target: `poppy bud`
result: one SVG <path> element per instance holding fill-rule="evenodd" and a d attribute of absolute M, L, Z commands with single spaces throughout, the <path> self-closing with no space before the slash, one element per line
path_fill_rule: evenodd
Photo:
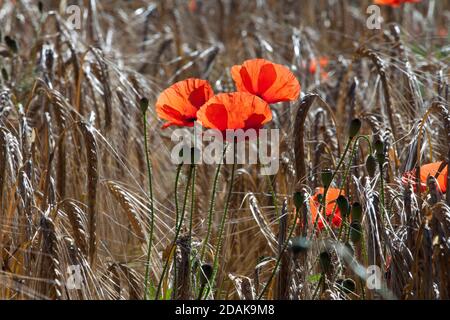
<path fill-rule="evenodd" d="M 353 279 L 347 278 L 342 283 L 342 287 L 344 291 L 344 292 L 349 293 L 354 293 L 356 289 L 356 285 Z"/>
<path fill-rule="evenodd" d="M 377 161 L 374 156 L 370 154 L 367 158 L 366 161 L 366 168 L 370 177 L 373 178 L 375 174 L 377 165 Z"/>
<path fill-rule="evenodd" d="M 379 165 L 383 165 L 384 163 L 385 157 L 384 153 L 378 153 L 376 154 L 377 160 Z"/>
<path fill-rule="evenodd" d="M 329 187 L 332 181 L 333 175 L 332 171 L 329 169 L 324 169 L 321 174 L 322 182 L 324 187 L 327 188 Z"/>
<path fill-rule="evenodd" d="M 351 214 L 352 222 L 357 221 L 361 221 L 362 215 L 362 208 L 360 204 L 361 203 L 356 202 L 352 204 Z"/>
<path fill-rule="evenodd" d="M 340 211 L 342 217 L 344 218 L 348 217 L 350 209 L 350 207 L 348 201 L 345 196 L 341 195 L 335 200 Z"/>
<path fill-rule="evenodd" d="M 377 154 L 383 154 L 384 152 L 384 144 L 381 140 L 377 139 L 374 143 L 374 145 L 373 145 L 375 150 Z"/>
<path fill-rule="evenodd" d="M 323 194 L 319 194 L 318 193 L 317 198 L 318 203 L 322 203 L 323 198 Z"/>
<path fill-rule="evenodd" d="M 148 109 L 149 101 L 146 97 L 142 97 L 139 102 L 139 103 L 142 113 L 145 113 Z"/>
<path fill-rule="evenodd" d="M 293 196 L 294 204 L 297 211 L 299 211 L 299 210 L 302 205 L 304 201 L 304 197 L 302 193 L 300 192 L 295 192 Z"/>
<path fill-rule="evenodd" d="M 350 226 L 350 238 L 353 243 L 357 243 L 361 240 L 362 234 L 362 227 L 359 221 L 353 221 Z"/>
<path fill-rule="evenodd" d="M 346 249 L 348 249 L 348 252 L 347 252 L 352 258 L 354 255 L 354 249 L 350 242 L 347 242 L 343 245 L 345 245 Z"/>
<path fill-rule="evenodd" d="M 351 121 L 349 129 L 349 138 L 353 138 L 354 137 L 359 133 L 361 126 L 361 122 L 360 120 L 356 118 Z"/>
<path fill-rule="evenodd" d="M 321 268 L 323 273 L 329 273 L 331 270 L 332 265 L 331 264 L 331 256 L 328 251 L 325 251 L 321 252 L 319 257 L 320 263 Z"/>
<path fill-rule="evenodd" d="M 4 38 L 5 42 L 9 48 L 13 53 L 17 53 L 18 52 L 18 48 L 16 40 L 8 36 L 5 36 Z"/>
<path fill-rule="evenodd" d="M 201 266 L 200 275 L 200 284 L 202 285 L 206 285 L 211 278 L 212 276 L 213 271 L 213 267 L 209 264 L 204 264 Z"/>
<path fill-rule="evenodd" d="M 8 81 L 9 78 L 8 73 L 5 68 L 2 68 L 1 71 L 2 76 L 4 80 L 4 81 Z"/>
<path fill-rule="evenodd" d="M 310 245 L 308 239 L 304 237 L 296 237 L 292 239 L 291 244 L 291 251 L 292 251 L 294 255 L 298 254 L 302 252 L 306 252 L 308 249 Z"/>

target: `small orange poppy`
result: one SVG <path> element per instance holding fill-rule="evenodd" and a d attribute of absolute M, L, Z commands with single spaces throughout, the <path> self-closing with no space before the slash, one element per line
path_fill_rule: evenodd
<path fill-rule="evenodd" d="M 421 1 L 419 0 L 374 0 L 374 4 L 383 5 L 388 5 L 394 7 L 399 7 L 401 4 L 406 3 L 417 3 Z"/>
<path fill-rule="evenodd" d="M 197 117 L 196 115 L 199 108 L 210 98 L 214 95 L 212 88 L 206 80 L 191 78 L 176 83 L 163 91 L 158 98 L 156 104 L 156 112 L 160 118 L 168 121 L 163 125 L 163 129 L 172 125 L 192 127 Z"/>
<path fill-rule="evenodd" d="M 336 203 L 336 199 L 338 198 L 340 194 L 344 195 L 344 191 L 340 191 L 340 189 L 336 188 L 329 188 L 327 192 L 326 199 L 326 217 L 328 218 L 333 212 L 336 205 L 336 209 L 333 217 L 331 223 L 332 226 L 337 228 L 341 226 L 342 220 L 340 211 Z M 321 204 L 319 201 L 319 195 L 323 196 L 324 188 L 316 188 L 315 194 L 311 197 L 309 201 L 312 219 L 312 223 L 315 224 L 316 219 L 319 219 L 317 225 L 319 231 L 324 228 L 324 224 L 323 217 L 321 217 L 322 212 L 323 208 L 320 212 L 318 211 Z"/>
<path fill-rule="evenodd" d="M 428 176 L 432 176 L 436 178 L 438 186 L 443 193 L 446 192 L 447 186 L 447 176 L 448 164 L 440 171 L 438 176 L 436 177 L 442 162 L 434 162 L 436 163 L 431 163 L 424 165 L 420 167 L 420 188 L 421 192 L 426 191 L 427 187 L 427 180 Z M 402 181 L 405 184 L 410 183 L 413 185 L 415 193 L 417 191 L 416 182 L 416 170 L 414 170 L 407 172 L 403 174 Z"/>
<path fill-rule="evenodd" d="M 269 105 L 257 96 L 243 92 L 235 92 L 233 93 L 225 93 L 219 94 L 213 97 L 199 109 L 197 116 L 199 121 L 204 127 L 224 131 L 227 129 L 241 129 L 245 130 L 250 128 L 257 129 L 261 128 L 266 123 L 272 119 L 272 114 Z"/>
<path fill-rule="evenodd" d="M 317 65 L 319 65 L 323 73 L 323 71 L 325 67 L 329 64 L 329 61 L 327 57 L 320 57 L 319 59 L 311 58 L 309 64 L 309 71 L 311 74 L 315 74 L 317 70 Z"/>
<path fill-rule="evenodd" d="M 238 91 L 251 93 L 260 97 L 268 103 L 275 103 L 285 101 L 292 101 L 298 99 L 300 91 L 300 85 L 294 74 L 286 67 L 282 65 L 273 63 L 264 59 L 254 59 L 245 61 L 242 65 L 236 65 L 231 68 L 231 74 Z"/>

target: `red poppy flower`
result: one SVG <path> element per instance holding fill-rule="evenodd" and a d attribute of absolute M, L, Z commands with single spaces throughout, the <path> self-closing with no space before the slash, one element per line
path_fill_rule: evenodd
<path fill-rule="evenodd" d="M 296 100 L 299 96 L 300 90 L 300 85 L 294 74 L 286 67 L 282 65 L 273 63 L 264 59 L 255 59 L 246 61 L 241 65 L 236 65 L 231 68 L 232 77 L 235 82 L 238 91 L 251 93 L 260 97 L 268 103 L 273 103 Z"/>
<path fill-rule="evenodd" d="M 223 93 L 215 96 L 208 100 L 200 109 L 197 114 L 198 120 L 204 127 L 224 131 L 227 129 L 241 129 L 245 130 L 250 128 L 257 129 L 261 128 L 266 123 L 272 119 L 272 114 L 269 105 L 257 96 L 243 92 L 235 92 L 233 93 Z"/>
<path fill-rule="evenodd" d="M 397 7 L 404 3 L 417 3 L 421 1 L 419 0 L 374 0 L 374 4 L 383 5 L 388 5 L 393 7 Z"/>
<path fill-rule="evenodd" d="M 327 57 L 321 57 L 318 59 L 312 58 L 309 63 L 309 71 L 311 74 L 315 74 L 317 70 L 317 65 L 319 65 L 323 73 L 324 68 L 328 65 L 329 61 Z"/>
<path fill-rule="evenodd" d="M 445 166 L 439 173 L 437 177 L 436 176 L 442 163 L 443 162 L 437 162 L 433 163 L 427 164 L 420 167 L 420 183 L 421 187 L 420 188 L 421 192 L 426 191 L 427 187 L 427 178 L 429 175 L 435 177 L 438 185 L 442 192 L 446 192 L 447 186 L 447 175 L 448 165 Z M 413 185 L 415 193 L 417 191 L 416 182 L 416 170 L 414 170 L 407 172 L 403 174 L 402 181 L 405 184 L 410 183 Z"/>
<path fill-rule="evenodd" d="M 199 108 L 210 98 L 214 95 L 214 93 L 209 83 L 205 80 L 191 78 L 176 83 L 171 86 L 162 92 L 158 98 L 156 104 L 156 112 L 160 118 L 168 121 L 163 125 L 163 129 L 172 125 L 192 127 L 197 117 L 196 115 Z"/>
<path fill-rule="evenodd" d="M 327 219 L 331 216 L 336 205 L 336 209 L 333 217 L 331 223 L 332 226 L 337 228 L 340 227 L 342 220 L 339 209 L 336 203 L 336 199 L 338 198 L 340 194 L 344 195 L 344 192 L 337 188 L 329 188 L 327 192 L 326 201 L 326 215 Z M 310 207 L 313 225 L 317 219 L 319 219 L 317 225 L 319 231 L 324 228 L 324 223 L 322 215 L 324 209 L 321 209 L 319 213 L 319 208 L 322 202 L 319 199 L 319 195 L 323 196 L 324 188 L 317 188 L 315 193 L 310 199 Z"/>
<path fill-rule="evenodd" d="M 190 0 L 188 5 L 189 11 L 193 12 L 192 13 L 196 12 L 198 7 L 197 2 L 197 0 Z"/>

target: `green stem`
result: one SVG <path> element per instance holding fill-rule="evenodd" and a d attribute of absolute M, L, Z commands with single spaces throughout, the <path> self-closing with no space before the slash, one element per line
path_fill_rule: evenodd
<path fill-rule="evenodd" d="M 182 210 L 178 225 L 176 226 L 176 230 L 175 237 L 172 244 L 171 249 L 165 262 L 161 277 L 160 278 L 155 296 L 155 300 L 158 300 L 162 285 L 163 280 L 168 267 L 172 251 L 176 245 L 178 238 L 182 225 L 184 218 L 185 210 L 187 202 L 188 195 L 190 183 L 191 178 L 194 165 L 190 165 L 190 167 L 187 180 L 186 188 L 184 197 Z"/>
<path fill-rule="evenodd" d="M 380 204 L 380 209 L 381 221 L 383 224 L 384 220 L 384 216 L 385 212 L 384 208 L 385 206 L 384 201 L 385 203 L 384 190 L 384 185 L 383 168 L 383 164 L 379 164 L 380 178 L 380 195 L 381 199 Z"/>
<path fill-rule="evenodd" d="M 218 166 L 217 166 L 214 178 L 213 187 L 211 195 L 209 210 L 208 215 L 207 233 L 202 246 L 200 256 L 200 263 L 202 263 L 207 245 L 209 240 L 212 228 L 212 221 L 214 214 L 214 209 L 216 192 L 218 179 L 221 167 L 221 162 L 219 162 Z"/>
<path fill-rule="evenodd" d="M 148 299 L 147 298 L 148 284 L 149 280 L 151 253 L 152 246 L 154 227 L 154 203 L 153 199 L 152 178 L 152 170 L 150 161 L 149 157 L 148 146 L 147 121 L 146 120 L 146 110 L 143 113 L 144 137 L 144 142 L 146 162 L 147 167 L 148 183 L 150 202 L 150 225 L 149 234 L 148 247 L 146 259 L 146 264 L 144 290 L 144 300 Z"/>
<path fill-rule="evenodd" d="M 189 227 L 188 236 L 189 234 L 189 247 L 191 247 L 191 240 L 193 224 L 193 217 L 195 202 L 195 183 L 196 173 L 196 169 L 195 165 L 192 165 L 193 167 L 191 190 L 191 201 Z"/>
<path fill-rule="evenodd" d="M 233 152 L 234 153 L 230 179 L 228 192 L 225 204 L 224 211 L 220 224 L 218 237 L 218 241 L 216 247 L 216 252 L 214 258 L 213 267 L 213 271 L 211 279 L 208 284 L 208 287 L 206 291 L 205 296 L 207 297 L 211 289 L 211 286 L 215 281 L 216 276 L 218 271 L 219 257 L 221 250 L 223 239 L 222 240 L 225 224 L 227 217 L 228 209 L 232 193 L 233 186 L 234 182 L 236 165 L 236 145 L 234 145 Z"/>
<path fill-rule="evenodd" d="M 322 272 L 318 283 L 316 288 L 313 294 L 312 299 L 312 300 L 316 300 L 315 299 L 319 290 L 321 286 L 323 281 L 325 281 L 325 274 Z"/>
<path fill-rule="evenodd" d="M 261 300 L 262 297 L 272 281 L 273 278 L 277 272 L 278 269 L 281 262 L 282 257 L 289 244 L 290 238 L 291 238 L 297 224 L 297 222 L 299 215 L 299 210 L 296 210 L 296 215 L 295 213 L 294 221 L 291 227 L 287 238 L 284 244 L 283 245 L 282 249 L 279 254 L 274 268 L 270 276 L 263 289 L 259 295 L 257 300 Z"/>
<path fill-rule="evenodd" d="M 176 218 L 176 222 L 175 226 L 177 227 L 179 223 L 179 213 L 178 194 L 178 187 L 179 179 L 183 163 L 180 163 L 177 167 L 175 182 L 174 194 L 175 202 Z M 177 277 L 177 273 L 176 264 L 174 264 L 174 283 L 173 294 L 174 298 L 176 296 L 177 286 L 177 281 L 176 283 Z"/>
<path fill-rule="evenodd" d="M 334 172 L 333 172 L 330 184 L 331 185 L 344 160 L 352 141 L 352 138 L 349 138 L 343 153 Z M 326 215 L 326 196 L 328 189 L 329 186 L 325 188 L 322 201 L 323 207 L 323 216 L 325 219 Z M 313 231 L 310 237 L 311 241 L 315 233 L 318 223 L 320 217 L 316 217 L 313 228 Z"/>

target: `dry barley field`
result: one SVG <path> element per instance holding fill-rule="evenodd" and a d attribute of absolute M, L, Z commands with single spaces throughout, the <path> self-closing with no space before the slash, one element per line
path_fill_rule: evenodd
<path fill-rule="evenodd" d="M 221 299 L 310 300 L 450 299 L 450 197 L 448 163 L 450 156 L 449 64 L 450 60 L 450 1 L 446 0 L 154 0 L 0 0 L 0 299 L 123 300 Z M 264 164 L 232 161 L 261 144 L 261 135 L 243 140 L 244 149 L 237 149 L 237 142 L 226 140 L 218 155 L 225 163 L 173 162 L 174 132 L 192 136 L 193 125 L 210 129 L 267 129 L 280 139 L 268 141 L 278 169 L 267 175 L 261 169 Z M 181 153 L 189 160 L 201 151 L 190 147 Z"/>

